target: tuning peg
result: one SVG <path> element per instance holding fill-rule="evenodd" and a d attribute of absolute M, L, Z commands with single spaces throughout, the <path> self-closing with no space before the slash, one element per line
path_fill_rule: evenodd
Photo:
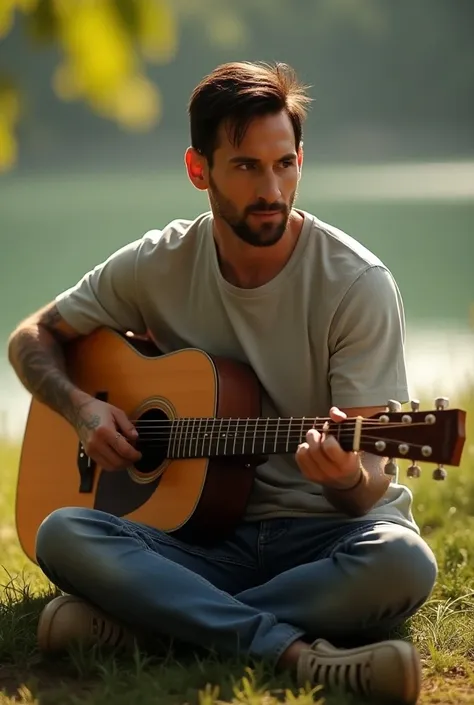
<path fill-rule="evenodd" d="M 419 478 L 421 474 L 421 468 L 413 461 L 411 465 L 407 468 L 407 477 L 414 478 Z"/>
<path fill-rule="evenodd" d="M 419 400 L 415 399 L 412 399 L 410 403 L 412 411 L 415 412 L 419 411 L 420 405 L 420 404 Z"/>
<path fill-rule="evenodd" d="M 392 457 L 384 466 L 384 473 L 392 478 L 392 481 L 397 482 L 398 480 L 399 467 Z"/>
<path fill-rule="evenodd" d="M 437 468 L 433 470 L 432 476 L 434 480 L 439 481 L 444 481 L 447 477 L 447 471 L 445 470 L 443 465 L 439 464 Z"/>
<path fill-rule="evenodd" d="M 393 413 L 400 412 L 402 407 L 401 403 L 399 401 L 391 399 L 390 401 L 389 399 L 387 405 L 390 413 Z"/>
<path fill-rule="evenodd" d="M 446 397 L 439 397 L 435 399 L 436 410 L 444 410 L 448 408 L 449 404 L 449 399 Z"/>

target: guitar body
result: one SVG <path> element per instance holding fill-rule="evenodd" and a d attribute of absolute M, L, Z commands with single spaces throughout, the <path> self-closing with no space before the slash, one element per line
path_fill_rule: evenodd
<path fill-rule="evenodd" d="M 219 539 L 233 527 L 243 514 L 252 488 L 258 457 L 232 457 L 168 459 L 164 445 L 151 446 L 137 465 L 122 471 L 105 471 L 91 462 L 84 453 L 76 432 L 63 418 L 33 398 L 30 406 L 21 453 L 16 500 L 16 525 L 21 546 L 28 557 L 36 563 L 35 544 L 37 531 L 44 518 L 55 509 L 68 506 L 93 508 L 176 534 L 186 540 L 199 542 Z M 189 349 L 162 355 L 151 342 L 123 335 L 102 327 L 90 335 L 72 342 L 66 352 L 69 376 L 79 388 L 123 410 L 132 421 L 140 420 L 145 428 L 157 428 L 167 419 L 214 417 L 255 418 L 260 412 L 260 389 L 257 378 L 247 366 L 224 359 L 211 357 L 199 349 Z"/>

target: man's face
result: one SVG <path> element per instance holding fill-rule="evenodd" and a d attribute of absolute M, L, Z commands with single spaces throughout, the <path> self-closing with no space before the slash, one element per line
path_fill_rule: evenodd
<path fill-rule="evenodd" d="M 208 191 L 210 203 L 215 217 L 224 221 L 241 240 L 255 247 L 271 246 L 279 241 L 285 231 L 292 206 L 295 199 L 301 163 L 295 148 L 294 129 L 286 112 L 255 118 L 250 124 L 239 147 L 232 146 L 225 127 L 221 126 L 212 168 L 208 173 Z"/>

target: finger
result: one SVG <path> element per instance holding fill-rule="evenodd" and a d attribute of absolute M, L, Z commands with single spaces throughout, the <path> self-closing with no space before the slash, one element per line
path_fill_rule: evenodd
<path fill-rule="evenodd" d="M 129 444 L 125 437 L 119 432 L 117 432 L 112 442 L 109 443 L 118 456 L 123 460 L 131 462 L 135 462 L 141 459 L 142 455 L 139 451 Z"/>
<path fill-rule="evenodd" d="M 115 446 L 105 445 L 100 447 L 100 451 L 106 460 L 108 465 L 108 468 L 113 470 L 124 469 L 132 465 L 134 461 L 124 457 L 117 449 Z"/>
<path fill-rule="evenodd" d="M 309 453 L 309 447 L 307 443 L 303 443 L 298 446 L 295 456 L 295 459 L 298 466 L 303 475 L 316 482 L 320 480 L 320 475 L 318 471 L 319 469 L 317 464 Z"/>
<path fill-rule="evenodd" d="M 339 409 L 338 407 L 334 406 L 330 408 L 330 412 L 329 412 L 331 420 L 337 423 L 347 419 L 347 414 Z"/>
<path fill-rule="evenodd" d="M 324 455 L 328 462 L 339 465 L 344 464 L 347 460 L 347 452 L 343 450 L 341 446 L 335 437 L 329 434 L 319 445 L 319 450 Z"/>
<path fill-rule="evenodd" d="M 338 464 L 345 463 L 347 459 L 347 452 L 343 450 L 336 437 L 332 435 L 320 434 L 314 429 L 310 429 L 306 435 L 307 441 L 311 455 L 316 459 L 319 455 L 323 455 L 326 462 Z"/>
<path fill-rule="evenodd" d="M 312 445 L 317 445 L 322 439 L 322 435 L 316 428 L 312 428 L 307 431 L 306 436 L 306 440 L 307 444 Z"/>
<path fill-rule="evenodd" d="M 135 427 L 128 418 L 126 414 L 120 409 L 116 408 L 114 412 L 115 419 L 120 430 L 127 439 L 131 441 L 135 441 L 138 437 L 138 433 Z"/>
<path fill-rule="evenodd" d="M 113 470 L 123 469 L 124 463 L 122 459 L 121 459 L 109 449 L 102 448 L 101 451 L 94 454 L 94 459 L 99 466 L 104 470 L 110 471 Z"/>
<path fill-rule="evenodd" d="M 317 441 L 310 437 L 309 441 L 307 444 L 308 448 L 307 453 L 312 462 L 318 464 L 318 472 L 321 476 L 330 477 L 336 477 L 345 472 L 347 468 L 353 468 L 350 462 L 349 454 L 344 451 L 333 436 L 329 436 L 321 440 Z"/>
<path fill-rule="evenodd" d="M 352 487 L 355 483 L 360 472 L 360 465 L 358 461 L 357 454 L 353 454 L 355 462 L 342 467 L 333 463 L 325 458 L 324 451 L 321 451 L 316 459 L 311 453 L 309 446 L 305 443 L 298 450 L 296 456 L 296 462 L 303 475 L 310 480 L 319 484 L 337 488 L 340 487 L 344 489 L 348 486 Z"/>
<path fill-rule="evenodd" d="M 348 452 L 344 451 L 334 437 L 329 437 L 320 445 L 320 452 L 324 457 L 324 461 L 320 461 L 320 465 L 326 471 L 328 475 L 335 477 L 350 475 L 357 473 L 360 467 L 360 458 L 358 453 L 354 452 Z"/>

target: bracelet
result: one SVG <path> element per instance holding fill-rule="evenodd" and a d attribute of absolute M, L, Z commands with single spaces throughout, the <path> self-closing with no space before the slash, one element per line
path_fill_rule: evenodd
<path fill-rule="evenodd" d="M 360 485 L 364 478 L 364 473 L 362 465 L 361 465 L 359 469 L 359 477 L 354 485 L 350 487 L 346 488 L 330 488 L 335 490 L 338 492 L 348 492 L 354 490 Z"/>

